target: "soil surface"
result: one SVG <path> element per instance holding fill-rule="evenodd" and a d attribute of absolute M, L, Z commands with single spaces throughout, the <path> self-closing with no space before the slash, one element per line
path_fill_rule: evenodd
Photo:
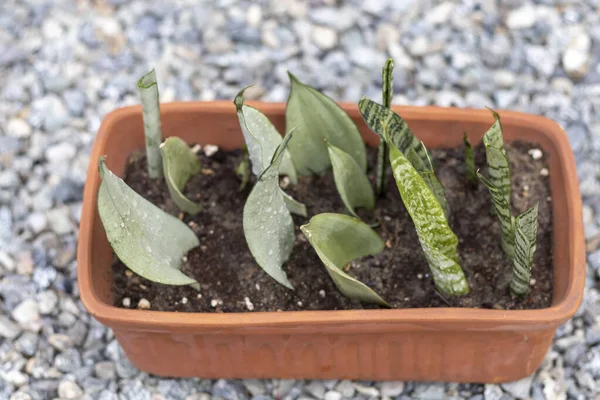
<path fill-rule="evenodd" d="M 508 309 L 535 309 L 549 307 L 552 299 L 553 273 L 552 215 L 549 178 L 543 169 L 547 167 L 546 155 L 535 161 L 527 152 L 534 147 L 530 143 L 518 142 L 505 145 L 511 164 L 513 214 L 521 213 L 539 200 L 537 248 L 530 291 L 524 297 L 515 299 L 508 292 L 512 267 L 501 249 L 499 224 L 491 211 L 490 195 L 482 184 L 472 185 L 467 182 L 464 170 L 464 148 L 432 150 L 436 174 L 444 185 L 451 211 L 450 225 L 459 238 L 459 257 L 471 288 L 471 294 L 459 297 L 444 296 L 436 291 L 412 222 L 402 202 L 390 170 L 387 196 L 377 200 L 376 212 L 360 214 L 366 222 L 379 222 L 378 232 L 386 243 L 386 249 L 377 256 L 364 258 L 351 263 L 349 273 L 372 288 L 394 308 L 437 307 L 466 307 Z M 241 152 L 218 152 L 210 157 L 199 154 L 204 170 L 188 182 L 185 192 L 192 199 L 203 205 L 204 211 L 193 217 L 179 212 L 170 198 L 164 180 L 149 180 L 144 153 L 131 155 L 124 180 L 137 192 L 172 215 L 179 215 L 198 235 L 201 245 L 189 253 L 182 271 L 200 282 L 200 292 L 190 287 L 168 286 L 151 282 L 131 272 L 115 257 L 113 268 L 115 305 L 123 307 L 123 298 L 129 298 L 130 307 L 136 307 L 141 298 L 148 299 L 152 310 L 195 312 L 226 312 L 357 309 L 378 307 L 353 302 L 339 293 L 316 254 L 300 231 L 299 226 L 308 222 L 308 218 L 294 216 L 297 234 L 294 250 L 284 268 L 296 291 L 291 291 L 274 281 L 255 263 L 245 241 L 242 226 L 242 210 L 254 180 L 243 191 L 239 191 L 240 183 L 234 171 L 241 158 Z M 289 185 L 285 191 L 308 206 L 308 217 L 324 212 L 344 213 L 344 206 L 338 196 L 331 171 L 326 176 L 301 178 L 297 185 Z M 484 148 L 480 145 L 475 149 L 477 166 L 487 174 Z M 369 166 L 375 166 L 376 149 L 369 149 Z M 374 181 L 374 170 L 369 170 L 369 178 Z"/>

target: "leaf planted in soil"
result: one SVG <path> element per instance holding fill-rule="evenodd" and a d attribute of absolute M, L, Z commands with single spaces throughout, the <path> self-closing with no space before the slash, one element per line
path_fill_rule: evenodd
<path fill-rule="evenodd" d="M 243 157 L 235 171 L 237 175 L 241 182 L 240 183 L 239 191 L 241 191 L 245 188 L 249 181 L 250 173 L 250 164 L 248 151 L 246 146 L 244 146 L 244 152 Z"/>
<path fill-rule="evenodd" d="M 180 210 L 188 213 L 194 215 L 201 211 L 202 207 L 198 204 L 193 202 L 183 195 L 182 191 L 189 179 L 199 173 L 201 168 L 201 164 L 196 154 L 190 148 L 185 141 L 176 137 L 169 137 L 160 147 L 163 163 L 163 167 L 165 178 L 171 198 Z"/>
<path fill-rule="evenodd" d="M 389 153 L 389 149 L 386 141 L 381 137 L 378 148 L 378 152 L 376 170 L 376 188 L 378 196 L 382 196 L 385 194 L 387 185 L 387 170 L 389 163 L 388 157 Z M 393 94 L 393 75 L 394 63 L 392 58 L 389 58 L 382 69 L 382 96 L 383 106 L 389 109 L 391 106 Z"/>
<path fill-rule="evenodd" d="M 107 168 L 103 158 L 99 159 L 99 170 L 102 181 L 98 193 L 98 210 L 109 241 L 115 253 L 124 264 L 134 272 L 151 281 L 171 285 L 191 285 L 197 282 L 180 271 L 182 259 L 187 252 L 199 245 L 198 237 L 194 233 L 185 223 L 161 210 L 138 194 Z"/>
<path fill-rule="evenodd" d="M 375 207 L 375 200 L 372 187 L 366 174 L 351 156 L 337 147 L 327 143 L 329 155 L 333 169 L 334 178 L 336 187 L 344 204 L 351 214 L 358 218 L 355 209 L 362 207 L 371 210 Z"/>
<path fill-rule="evenodd" d="M 511 213 L 510 207 L 505 198 L 504 192 L 494 185 L 491 181 L 487 179 L 478 171 L 476 171 L 477 176 L 486 187 L 487 187 L 491 197 L 495 212 L 501 228 L 501 241 L 503 250 L 512 261 L 514 254 L 514 219 Z"/>
<path fill-rule="evenodd" d="M 434 172 L 432 164 L 425 147 L 423 143 L 420 143 L 426 156 L 426 163 L 422 161 L 414 149 L 409 149 L 406 157 L 421 176 L 436 198 L 443 209 L 447 219 L 449 215 L 449 206 L 447 201 L 444 187 L 436 176 Z"/>
<path fill-rule="evenodd" d="M 276 150 L 271 163 L 258 178 L 257 182 L 250 193 L 244 207 L 243 214 L 243 230 L 250 250 L 256 261 L 263 270 L 281 284 L 293 290 L 293 287 L 282 268 L 283 263 L 287 260 L 293 248 L 295 238 L 293 221 L 285 201 L 283 192 L 279 185 L 279 168 L 282 163 L 283 157 L 286 147 L 292 136 L 291 132 L 286 135 L 281 145 Z"/>
<path fill-rule="evenodd" d="M 291 83 L 291 90 L 286 109 L 286 123 L 288 127 L 292 126 L 297 127 L 297 131 L 289 147 L 292 158 L 299 175 L 323 174 L 331 165 L 325 141 L 343 150 L 355 159 L 362 171 L 366 171 L 367 165 L 366 149 L 362 138 L 356 126 L 347 114 L 330 98 L 313 88 L 300 82 L 295 76 L 288 72 Z"/>
<path fill-rule="evenodd" d="M 377 304 L 384 307 L 390 307 L 387 302 L 366 285 L 344 272 L 343 268 L 353 260 L 360 257 L 379 254 L 384 248 L 384 242 L 376 232 L 366 224 L 356 218 L 346 215 L 330 213 L 323 213 L 313 217 L 308 224 L 301 226 L 301 230 L 317 253 L 340 292 L 349 298 L 364 302 Z"/>
<path fill-rule="evenodd" d="M 435 285 L 438 289 L 447 294 L 454 295 L 463 295 L 469 293 L 469 287 L 463 271 L 458 262 L 458 255 L 457 251 L 458 239 L 449 226 L 443 208 L 432 191 L 418 172 L 398 148 L 390 144 L 390 159 L 394 176 L 403 202 L 413 221 L 423 250 L 431 270 Z"/>
<path fill-rule="evenodd" d="M 296 200 L 291 196 L 285 192 L 286 191 L 281 190 L 284 200 L 289 211 L 294 214 L 304 217 L 307 217 L 307 210 L 306 205 Z"/>
<path fill-rule="evenodd" d="M 264 114 L 255 108 L 244 104 L 243 101 L 243 93 L 248 88 L 244 88 L 239 92 L 234 101 L 236 107 L 237 113 L 252 165 L 252 171 L 257 177 L 261 175 L 266 168 L 270 165 L 277 147 L 281 145 L 283 139 L 281 135 Z M 280 174 L 287 175 L 291 183 L 297 184 L 297 173 L 288 150 L 283 153 L 283 158 L 281 162 L 281 166 L 279 170 Z"/>
<path fill-rule="evenodd" d="M 475 158 L 473 149 L 469 139 L 465 131 L 463 134 L 463 140 L 465 148 L 464 154 L 465 162 L 465 169 L 467 178 L 470 183 L 475 184 L 479 181 L 478 180 L 476 174 Z"/>
<path fill-rule="evenodd" d="M 511 203 L 511 178 L 509 164 L 504 147 L 502 132 L 502 127 L 499 115 L 495 111 L 491 110 L 495 120 L 494 124 L 488 129 L 483 138 L 483 142 L 486 149 L 486 155 L 489 173 L 489 180 L 493 186 L 500 190 L 505 198 L 509 207 Z"/>
<path fill-rule="evenodd" d="M 513 267 L 513 274 L 510 288 L 511 294 L 519 296 L 525 294 L 529 288 L 531 276 L 531 270 L 536 249 L 538 205 L 537 202 L 533 207 L 516 217 L 515 226 L 515 245 Z"/>
<path fill-rule="evenodd" d="M 148 171 L 150 178 L 157 178 L 162 176 L 162 170 L 161 153 L 159 148 L 162 138 L 161 120 L 158 88 L 155 70 L 153 69 L 140 78 L 137 84 L 141 99 L 143 121 L 146 145 L 146 151 Z"/>

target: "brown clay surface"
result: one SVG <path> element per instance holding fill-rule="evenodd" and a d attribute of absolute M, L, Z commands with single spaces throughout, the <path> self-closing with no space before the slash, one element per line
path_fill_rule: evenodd
<path fill-rule="evenodd" d="M 459 253 L 472 290 L 468 296 L 450 298 L 436 292 L 412 223 L 402 203 L 391 174 L 386 197 L 378 200 L 375 213 L 361 213 L 365 221 L 382 223 L 376 230 L 388 244 L 380 255 L 355 261 L 349 269 L 351 274 L 374 289 L 395 308 L 438 307 L 466 307 L 508 309 L 531 309 L 548 307 L 551 303 L 553 282 L 552 219 L 549 178 L 540 175 L 540 170 L 547 167 L 547 159 L 533 160 L 526 151 L 535 146 L 523 142 L 506 145 L 511 164 L 513 190 L 513 212 L 519 214 L 539 200 L 538 246 L 532 277 L 535 282 L 526 296 L 516 300 L 508 294 L 511 267 L 500 247 L 498 223 L 490 211 L 491 207 L 489 195 L 483 185 L 469 186 L 464 175 L 463 148 L 433 150 L 436 173 L 444 185 L 452 212 L 451 225 L 460 240 Z M 113 266 L 113 288 L 115 305 L 122 306 L 122 298 L 129 297 L 134 307 L 141 298 L 149 300 L 153 310 L 197 312 L 246 312 L 250 303 L 254 311 L 359 309 L 374 307 L 353 303 L 338 292 L 318 258 L 298 228 L 309 220 L 295 215 L 297 238 L 293 254 L 284 267 L 297 291 L 292 292 L 274 281 L 255 264 L 245 242 L 241 224 L 243 206 L 251 185 L 242 192 L 238 191 L 239 183 L 233 171 L 240 158 L 240 152 L 219 152 L 210 158 L 201 155 L 204 171 L 187 184 L 186 193 L 205 207 L 205 211 L 193 217 L 183 216 L 199 237 L 201 246 L 189 253 L 184 272 L 201 282 L 200 294 L 190 287 L 172 287 L 153 283 L 133 274 L 117 259 Z M 344 207 L 338 196 L 331 172 L 323 177 L 303 177 L 298 185 L 288 187 L 286 191 L 308 206 L 309 216 L 324 212 L 344 212 Z M 125 180 L 137 192 L 173 215 L 179 214 L 169 197 L 164 181 L 149 181 L 143 153 L 135 153 L 128 162 Z M 485 152 L 480 145 L 476 150 L 477 165 L 485 172 Z M 375 165 L 376 150 L 369 149 L 370 165 Z"/>

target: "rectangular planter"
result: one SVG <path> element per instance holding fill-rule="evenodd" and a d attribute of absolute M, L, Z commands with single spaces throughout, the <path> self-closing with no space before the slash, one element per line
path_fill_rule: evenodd
<path fill-rule="evenodd" d="M 108 167 L 119 176 L 123 175 L 128 154 L 144 146 L 141 107 L 126 107 L 108 114 L 97 135 L 92 151 L 84 195 L 78 252 L 79 295 L 92 316 L 112 329 L 131 362 L 144 371 L 163 376 L 188 376 L 230 378 L 293 378 L 486 382 L 512 381 L 530 375 L 539 366 L 552 342 L 556 328 L 574 314 L 581 300 L 586 269 L 580 197 L 574 159 L 566 135 L 557 124 L 546 118 L 512 112 L 500 112 L 506 140 L 525 139 L 537 143 L 548 154 L 554 214 L 554 281 L 552 306 L 546 309 L 515 311 L 455 308 L 231 313 L 180 313 L 124 309 L 113 306 L 111 269 L 112 253 L 97 211 L 97 193 L 100 182 L 97 166 L 98 157 L 105 154 Z M 243 146 L 243 139 L 233 103 L 227 102 L 170 103 L 162 106 L 164 136 L 177 135 L 190 143 L 215 144 L 227 150 Z M 466 130 L 475 144 L 494 120 L 488 110 L 450 109 L 427 107 L 394 107 L 429 148 L 459 146 L 462 142 L 462 134 Z M 285 104 L 253 103 L 283 132 L 285 123 Z M 377 146 L 378 138 L 365 126 L 355 104 L 342 104 L 359 128 L 367 144 Z"/>

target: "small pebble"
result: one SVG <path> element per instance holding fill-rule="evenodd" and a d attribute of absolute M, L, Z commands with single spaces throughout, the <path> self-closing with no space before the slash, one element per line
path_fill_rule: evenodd
<path fill-rule="evenodd" d="M 325 290 L 320 290 L 319 293 L 320 297 L 324 297 L 323 298 L 327 295 L 326 294 Z"/>
<path fill-rule="evenodd" d="M 188 303 L 188 299 L 185 297 L 183 297 L 181 301 L 182 304 L 186 304 Z"/>
<path fill-rule="evenodd" d="M 534 149 L 530 149 L 528 152 L 528 154 L 533 158 L 531 159 L 537 160 L 541 159 L 543 157 L 543 153 L 542 150 L 536 148 Z"/>
<path fill-rule="evenodd" d="M 250 311 L 254 310 L 254 306 L 253 304 L 247 296 L 246 298 L 245 296 L 244 301 L 248 310 Z"/>
<path fill-rule="evenodd" d="M 303 305 L 302 301 L 298 301 L 297 304 L 299 307 L 302 307 Z"/>
<path fill-rule="evenodd" d="M 207 144 L 209 145 L 205 145 L 203 149 L 204 154 L 208 157 L 210 157 L 217 153 L 219 149 L 219 147 L 215 145 Z"/>
<path fill-rule="evenodd" d="M 123 297 L 122 304 L 123 306 L 129 308 L 131 305 L 131 299 L 129 297 L 125 297 L 124 299 Z"/>
<path fill-rule="evenodd" d="M 140 309 L 144 309 L 147 310 L 151 308 L 151 304 L 150 303 L 147 299 L 143 298 L 138 302 L 138 306 L 136 306 Z"/>
<path fill-rule="evenodd" d="M 549 170 L 546 168 L 542 168 L 540 171 L 540 175 L 543 176 L 549 176 Z"/>

